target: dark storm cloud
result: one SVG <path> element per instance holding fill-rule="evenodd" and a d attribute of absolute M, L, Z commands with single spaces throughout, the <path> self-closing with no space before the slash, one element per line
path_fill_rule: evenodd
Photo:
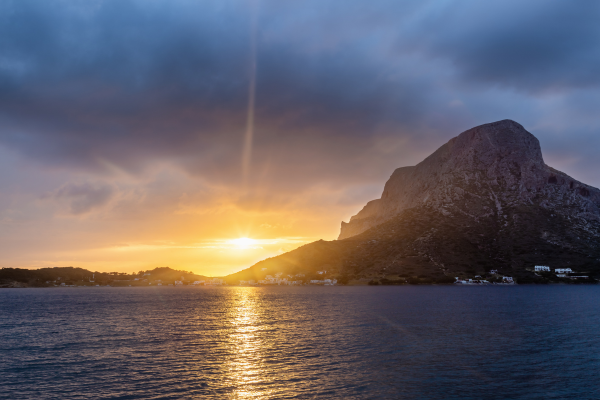
<path fill-rule="evenodd" d="M 1 60 L 0 65 L 2 142 L 44 163 L 101 169 L 107 162 L 132 171 L 156 157 L 181 159 L 199 170 L 216 162 L 227 165 L 240 155 L 241 135 L 245 125 L 248 83 L 250 19 L 252 3 L 228 2 L 209 3 L 106 1 L 68 7 L 57 7 L 57 3 L 38 1 L 3 2 Z M 259 46 L 257 114 L 259 141 L 281 140 L 298 134 L 326 143 L 328 135 L 348 136 L 370 132 L 386 114 L 388 119 L 410 123 L 419 114 L 420 88 L 409 82 L 390 84 L 385 75 L 387 71 L 364 57 L 365 46 L 355 45 L 307 54 L 306 48 L 294 48 L 282 40 Z M 263 3 L 263 19 L 276 18 Z"/>
<path fill-rule="evenodd" d="M 169 7 L 149 2 L 147 7 L 128 1 L 113 1 L 90 3 L 89 9 L 59 8 L 57 2 L 19 2 L 4 4 L 1 61 L 3 90 L 0 100 L 4 142 L 46 162 L 63 162 L 93 168 L 102 159 L 131 168 L 143 158 L 157 153 L 167 155 L 178 152 L 197 141 L 196 132 L 209 130 L 219 120 L 212 114 L 223 108 L 235 114 L 244 107 L 247 74 L 245 70 L 246 44 L 231 38 L 231 25 L 238 26 L 247 22 L 234 13 L 227 13 L 227 24 L 207 20 L 213 10 L 190 7 L 171 11 Z"/>
<path fill-rule="evenodd" d="M 457 95 L 470 96 L 475 87 L 501 86 L 535 94 L 597 85 L 599 63 L 597 2 L 536 2 L 439 2 L 351 1 L 257 2 L 225 1 L 153 1 L 113 0 L 88 2 L 32 0 L 0 1 L 0 142 L 45 165 L 84 169 L 99 172 L 115 167 L 134 172 L 157 160 L 169 160 L 206 179 L 230 180 L 239 173 L 248 94 L 251 31 L 253 11 L 257 13 L 258 62 L 254 159 L 255 171 L 286 177 L 290 185 L 304 178 L 348 175 L 349 167 L 358 172 L 354 176 L 369 173 L 362 155 L 383 135 L 406 135 L 417 141 L 443 137 L 456 134 L 483 117 L 446 107 Z M 536 107 L 522 99 L 513 106 L 521 111 Z M 476 106 L 485 109 L 485 99 Z"/>
<path fill-rule="evenodd" d="M 398 38 L 399 51 L 414 51 L 431 57 L 448 60 L 464 81 L 503 85 L 524 91 L 540 92 L 600 85 L 600 76 L 597 72 L 600 68 L 600 26 L 598 22 L 600 15 L 600 3 L 593 0 L 585 0 L 574 3 L 556 0 L 535 0 L 526 2 L 518 1 L 488 2 L 475 1 L 451 2 L 442 6 L 440 1 L 430 3 L 414 28 L 407 30 L 408 35 Z"/>

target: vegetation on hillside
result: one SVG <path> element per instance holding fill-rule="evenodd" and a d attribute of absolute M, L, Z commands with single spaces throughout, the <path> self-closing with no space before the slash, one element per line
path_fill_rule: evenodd
<path fill-rule="evenodd" d="M 55 267 L 53 268 L 30 269 L 14 268 L 0 268 L 0 287 L 20 287 L 24 286 L 35 287 L 46 287 L 60 285 L 66 285 L 91 286 L 100 285 L 123 286 L 136 286 L 160 283 L 173 284 L 177 279 L 187 283 L 206 278 L 191 272 L 177 270 L 166 267 L 157 268 L 130 274 L 117 272 L 101 272 L 71 267 Z"/>

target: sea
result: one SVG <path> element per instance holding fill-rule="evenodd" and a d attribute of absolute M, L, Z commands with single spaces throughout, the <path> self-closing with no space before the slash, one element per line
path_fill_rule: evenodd
<path fill-rule="evenodd" d="M 85 287 L 0 289 L 0 399 L 600 399 L 600 286 L 575 285 L 517 286 L 406 286 L 314 287 Z"/>

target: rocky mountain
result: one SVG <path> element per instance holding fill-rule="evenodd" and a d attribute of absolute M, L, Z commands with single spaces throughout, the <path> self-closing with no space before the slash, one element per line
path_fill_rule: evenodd
<path fill-rule="evenodd" d="M 540 206 L 547 209 L 559 207 L 564 212 L 573 217 L 600 221 L 600 191 L 546 165 L 543 160 L 539 141 L 519 124 L 509 119 L 472 128 L 452 139 L 416 166 L 396 169 L 386 184 L 381 198 L 370 202 L 347 223 L 343 222 L 338 240 L 356 235 L 384 222 L 407 209 L 419 206 L 429 206 L 445 215 L 456 212 L 475 219 L 495 214 L 500 218 L 509 218 L 503 209 L 520 204 L 533 204 L 536 199 L 540 201 Z"/>
<path fill-rule="evenodd" d="M 328 269 L 340 275 L 354 279 L 370 279 L 390 277 L 419 277 L 425 280 L 442 280 L 447 276 L 470 276 L 496 269 L 505 274 L 515 276 L 523 282 L 541 280 L 530 269 L 535 265 L 548 265 L 553 268 L 566 267 L 595 276 L 600 275 L 600 191 L 546 165 L 543 160 L 539 141 L 519 124 L 509 119 L 471 128 L 452 139 L 416 166 L 397 168 L 386 183 L 381 198 L 371 201 L 347 223 L 343 222 L 338 240 L 331 242 L 315 242 L 289 253 L 259 263 L 273 270 L 311 271 L 317 269 Z"/>

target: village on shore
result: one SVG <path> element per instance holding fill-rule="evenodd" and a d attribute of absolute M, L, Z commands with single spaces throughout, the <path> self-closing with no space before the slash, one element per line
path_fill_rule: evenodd
<path fill-rule="evenodd" d="M 321 270 L 309 273 L 286 274 L 282 272 L 273 272 L 265 268 L 260 269 L 253 279 L 244 280 L 227 277 L 207 277 L 184 271 L 175 270 L 168 267 L 160 267 L 152 270 L 129 274 L 112 272 L 92 272 L 81 268 L 65 267 L 58 267 L 33 270 L 4 268 L 0 269 L 0 288 L 49 287 L 98 287 L 102 286 L 119 287 L 146 286 L 249 286 L 292 286 L 383 285 L 447 284 L 462 285 L 516 285 L 517 281 L 513 277 L 504 275 L 497 270 L 491 270 L 483 276 L 477 275 L 473 277 L 457 276 L 452 279 L 449 275 L 442 282 L 427 282 L 420 278 L 410 277 L 365 278 L 350 280 L 334 271 Z M 571 268 L 553 268 L 546 266 L 535 266 L 527 270 L 550 283 L 597 283 L 584 273 L 575 271 Z"/>
<path fill-rule="evenodd" d="M 511 276 L 503 276 L 497 272 L 499 270 L 492 270 L 488 273 L 492 279 L 485 279 L 478 275 L 471 279 L 463 279 L 456 277 L 455 284 L 464 285 L 488 285 L 492 284 L 507 285 L 513 285 L 517 283 Z M 535 266 L 532 271 L 538 276 L 557 279 L 555 278 L 569 279 L 573 281 L 578 280 L 588 280 L 589 276 L 580 274 L 574 271 L 570 268 L 555 268 L 553 273 L 549 266 Z"/>

